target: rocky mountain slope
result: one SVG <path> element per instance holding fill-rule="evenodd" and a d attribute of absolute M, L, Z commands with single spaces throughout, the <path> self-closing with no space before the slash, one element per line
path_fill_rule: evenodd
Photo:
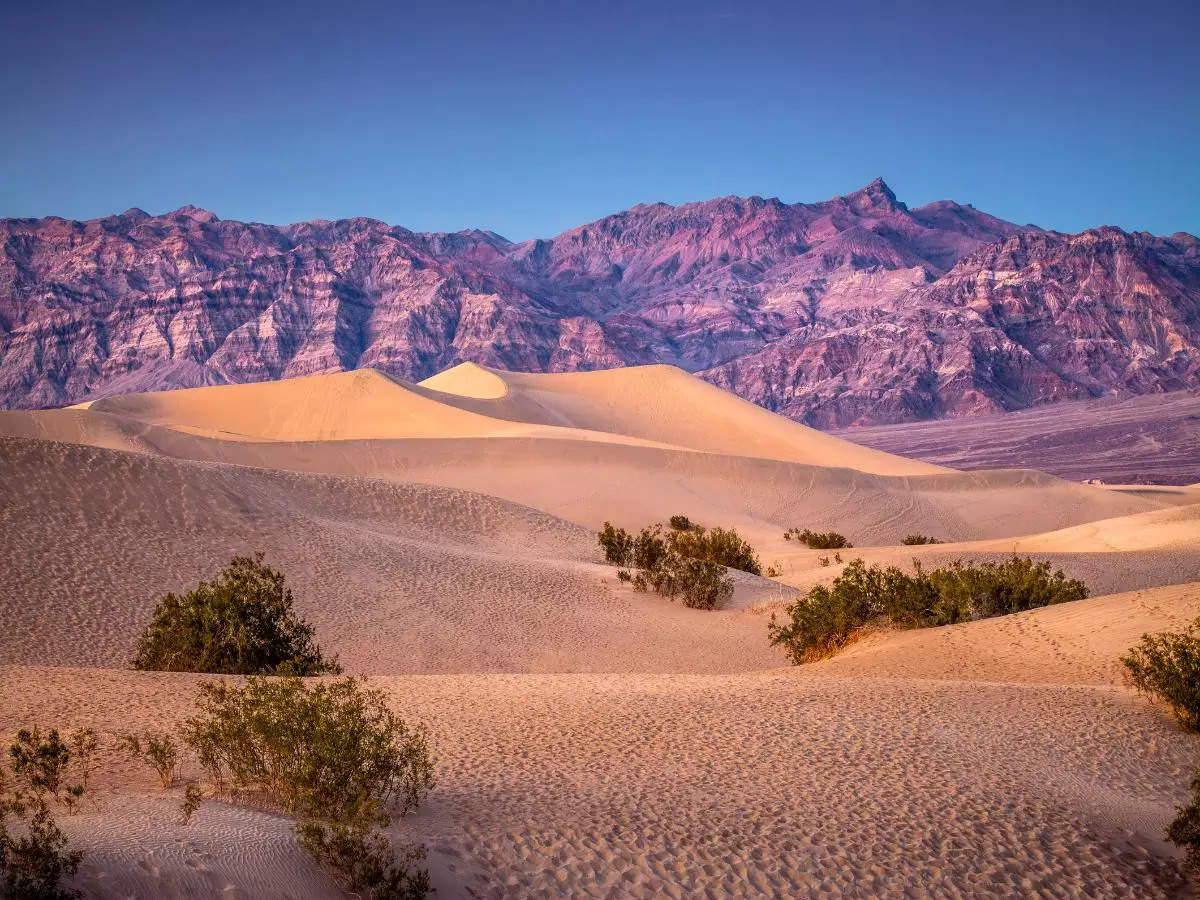
<path fill-rule="evenodd" d="M 771 409 L 822 427 L 962 416 L 1024 408 L 1061 399 L 1158 392 L 1200 384 L 1200 240 L 1182 233 L 1166 238 L 1102 228 L 1071 236 L 1014 225 L 948 200 L 909 210 L 880 179 L 857 192 L 816 204 L 785 204 L 776 199 L 726 198 L 680 206 L 642 205 L 551 238 L 514 244 L 489 231 L 424 234 L 365 218 L 275 226 L 227 221 L 191 206 L 157 217 L 138 210 L 90 221 L 0 219 L 0 406 L 39 408 L 132 390 L 258 380 L 369 366 L 415 381 L 463 360 L 516 370 L 565 371 L 654 362 L 676 364 Z"/>

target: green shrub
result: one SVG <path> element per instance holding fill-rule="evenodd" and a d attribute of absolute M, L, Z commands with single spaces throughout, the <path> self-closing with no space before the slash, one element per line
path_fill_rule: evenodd
<path fill-rule="evenodd" d="M 128 733 L 122 734 L 118 739 L 118 746 L 126 751 L 131 758 L 154 769 L 164 789 L 169 788 L 174 780 L 174 775 L 178 762 L 178 747 L 173 737 L 168 733 L 147 732 L 143 735 Z"/>
<path fill-rule="evenodd" d="M 156 606 L 151 620 L 139 640 L 133 664 L 136 669 L 234 674 L 278 674 L 311 675 L 341 672 L 335 658 L 325 658 L 315 643 L 311 626 L 294 613 L 292 591 L 286 587 L 284 575 L 263 564 L 261 552 L 254 557 L 236 556 L 215 582 L 202 582 L 197 588 L 181 596 L 168 593 Z"/>
<path fill-rule="evenodd" d="M 768 627 L 770 643 L 783 646 L 795 665 L 822 658 L 845 646 L 857 630 L 875 621 L 901 628 L 929 627 L 1006 614 L 1087 597 L 1087 590 L 1081 581 L 1066 578 L 1061 571 L 1051 572 L 1049 564 L 1015 556 L 1002 563 L 955 563 L 926 573 L 916 560 L 912 576 L 895 567 L 866 566 L 862 559 L 853 560 L 834 581 L 832 587 L 816 586 L 786 608 L 787 621 L 780 625 L 773 615 Z"/>
<path fill-rule="evenodd" d="M 761 565 L 753 548 L 733 529 L 716 527 L 709 530 L 695 529 L 683 531 L 675 530 L 668 535 L 666 543 L 668 549 L 680 555 L 757 575 L 762 575 Z"/>
<path fill-rule="evenodd" d="M 785 540 L 796 540 L 813 549 L 845 549 L 853 546 L 844 535 L 837 532 L 814 532 L 808 529 L 801 530 L 793 527 L 784 533 Z"/>
<path fill-rule="evenodd" d="M 238 687 L 221 682 L 203 684 L 198 701 L 199 713 L 184 724 L 184 740 L 217 786 L 264 797 L 296 816 L 356 825 L 373 824 L 386 819 L 390 808 L 398 808 L 403 815 L 414 809 L 433 782 L 433 768 L 425 730 L 409 726 L 387 707 L 383 693 L 366 688 L 355 678 L 307 686 L 301 678 L 270 679 L 254 676 Z"/>
<path fill-rule="evenodd" d="M 616 528 L 609 522 L 605 522 L 603 527 L 599 534 L 599 544 L 604 550 L 606 562 L 619 566 L 628 566 L 631 560 L 633 549 L 633 538 L 624 529 Z"/>
<path fill-rule="evenodd" d="M 390 823 L 393 811 L 403 816 L 416 809 L 422 797 L 433 785 L 433 764 L 425 729 L 408 725 L 388 708 L 385 695 L 353 678 L 310 686 L 296 676 L 275 680 L 252 675 L 241 687 L 212 682 L 201 686 L 198 715 L 186 721 L 185 739 L 216 786 L 270 800 L 301 819 L 296 829 L 301 844 L 319 864 L 329 867 L 351 890 L 373 898 L 424 898 L 429 888 L 428 873 L 415 867 L 424 854 L 417 848 L 395 849 L 380 830 Z"/>
<path fill-rule="evenodd" d="M 309 821 L 300 824 L 297 829 L 300 845 L 320 864 L 329 869 L 348 891 L 370 900 L 418 900 L 427 896 L 430 886 L 428 871 L 419 867 L 424 858 L 424 851 L 416 847 L 395 848 L 385 834 L 344 825 Z"/>
<path fill-rule="evenodd" d="M 1127 669 L 1136 688 L 1143 693 L 1160 698 L 1170 707 L 1181 727 L 1191 732 L 1200 732 L 1200 618 L 1181 633 L 1166 632 L 1154 635 L 1144 634 L 1139 644 L 1120 659 Z"/>
<path fill-rule="evenodd" d="M 1185 851 L 1187 868 L 1200 875 L 1200 771 L 1191 782 L 1192 797 L 1189 806 L 1178 808 L 1178 816 L 1168 827 L 1166 835 L 1168 839 Z"/>
<path fill-rule="evenodd" d="M 201 806 L 203 799 L 203 791 L 199 784 L 193 781 L 186 784 L 184 795 L 180 805 L 182 820 L 182 824 L 187 825 Z"/>
<path fill-rule="evenodd" d="M 1002 563 L 988 562 L 964 564 L 960 561 L 953 562 L 947 568 L 935 570 L 929 574 L 947 606 L 962 611 L 956 618 L 933 623 L 944 624 L 969 618 L 983 618 L 1014 613 L 1055 604 L 1083 599 L 1089 595 L 1085 584 L 1079 580 L 1066 578 L 1061 570 L 1052 572 L 1049 561 L 1037 562 L 1014 555 Z"/>
<path fill-rule="evenodd" d="M 901 544 L 906 546 L 917 545 L 925 545 L 940 544 L 945 543 L 941 540 L 920 534 L 909 534 L 902 539 Z"/>
<path fill-rule="evenodd" d="M 656 525 L 642 528 L 633 543 L 632 562 L 635 568 L 647 571 L 651 571 L 658 568 L 668 551 L 666 539 L 662 535 L 661 525 Z"/>
<path fill-rule="evenodd" d="M 67 850 L 68 838 L 55 821 L 45 800 L 14 801 L 6 796 L 0 799 L 0 896 L 7 898 L 28 898 L 32 900 L 70 900 L 81 895 L 77 892 L 60 887 L 60 882 L 76 873 L 82 858 L 81 852 Z M 24 834 L 15 837 L 9 830 L 10 821 L 21 821 Z"/>
<path fill-rule="evenodd" d="M 706 530 L 683 515 L 670 517 L 670 529 L 665 532 L 661 524 L 643 527 L 636 537 L 606 522 L 598 537 L 607 561 L 621 567 L 616 574 L 619 580 L 632 583 L 637 590 L 653 590 L 672 599 L 680 598 L 687 607 L 714 610 L 733 595 L 733 581 L 727 577 L 727 568 L 735 568 L 758 575 L 762 573 L 761 565 L 752 547 L 732 529 L 716 528 Z M 637 570 L 635 575 L 625 568 L 631 565 Z"/>
<path fill-rule="evenodd" d="M 60 803 L 73 810 L 84 794 L 96 743 L 95 732 L 88 729 L 75 732 L 66 743 L 53 728 L 44 738 L 39 729 L 21 729 L 9 752 L 10 775 L 0 769 L 0 896 L 41 900 L 66 900 L 80 895 L 59 886 L 61 881 L 77 872 L 82 856 L 79 852 L 67 850 L 68 839 L 53 817 L 53 804 Z"/>

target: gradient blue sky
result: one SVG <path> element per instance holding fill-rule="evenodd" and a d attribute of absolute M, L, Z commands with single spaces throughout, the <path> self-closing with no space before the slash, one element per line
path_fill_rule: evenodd
<path fill-rule="evenodd" d="M 5 105 L 0 144 L 0 216 L 96 217 L 136 206 L 158 213 L 192 202 L 224 217 L 272 222 L 365 215 L 427 231 L 486 226 L 514 239 L 551 234 L 642 201 L 683 202 L 734 193 L 809 202 L 853 190 L 881 174 L 910 206 L 949 197 L 1015 221 L 1072 231 L 1104 223 L 1160 233 L 1200 232 L 1200 2 L 1081 3 L 717 3 L 356 3 L 60 3 L 50 0 L 0 12 L 0 69 Z"/>

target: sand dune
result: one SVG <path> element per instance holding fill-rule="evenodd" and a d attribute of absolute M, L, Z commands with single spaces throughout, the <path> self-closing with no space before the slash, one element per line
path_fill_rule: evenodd
<path fill-rule="evenodd" d="M 0 415 L 0 734 L 30 724 L 97 727 L 110 741 L 120 728 L 169 728 L 187 715 L 200 677 L 123 670 L 156 598 L 214 574 L 233 554 L 261 550 L 286 573 L 322 644 L 389 694 L 398 710 L 431 725 L 440 762 L 438 784 L 420 814 L 395 826 L 398 835 L 427 843 L 440 897 L 1025 895 L 1166 898 L 1184 891 L 1177 853 L 1160 838 L 1200 753 L 1200 742 L 1123 686 L 1117 657 L 1143 632 L 1179 627 L 1200 613 L 1200 493 L 1083 485 L 1024 469 L 959 473 L 853 446 L 755 408 L 668 366 L 565 375 L 523 375 L 463 365 L 414 386 L 371 371 L 102 399 L 84 408 Z M 828 662 L 792 669 L 766 641 L 767 613 L 841 568 L 781 537 L 791 525 L 845 531 L 868 562 L 1000 557 L 1014 551 L 1050 558 L 1102 594 L 1081 602 L 942 629 L 871 634 Z M 284 818 L 210 801 L 189 827 L 177 824 L 178 790 L 157 792 L 150 776 L 109 750 L 100 762 L 98 807 L 63 821 L 87 859 L 75 884 L 95 897 L 332 897 L 337 890 L 297 849 Z M 621 585 L 601 561 L 593 530 L 606 518 L 632 528 L 679 511 L 708 524 L 735 525 L 785 576 L 778 581 L 737 574 L 735 600 L 721 612 L 697 612 Z M 910 531 L 955 541 L 947 545 L 897 547 Z"/>
<path fill-rule="evenodd" d="M 780 664 L 782 657 L 765 645 L 762 617 L 733 610 L 706 616 L 621 585 L 601 559 L 593 534 L 569 522 L 489 496 L 431 486 L 185 462 L 66 444 L 3 439 L 0 449 L 0 550 L 6 563 L 0 570 L 0 659 L 10 662 L 123 666 L 157 598 L 215 575 L 233 554 L 263 550 L 294 582 L 300 608 L 351 671 L 370 673 L 516 671 L 736 671 Z M 778 602 L 792 592 L 773 581 L 740 577 L 736 607 Z"/>

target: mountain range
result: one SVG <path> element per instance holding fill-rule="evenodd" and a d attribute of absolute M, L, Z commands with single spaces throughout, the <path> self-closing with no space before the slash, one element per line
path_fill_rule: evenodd
<path fill-rule="evenodd" d="M 650 363 L 672 363 L 771 410 L 825 428 L 980 415 L 1033 407 L 1059 400 L 1158 393 L 1200 385 L 1200 239 L 1184 233 L 1163 237 L 1105 226 L 1073 235 L 1014 224 L 949 200 L 909 209 L 881 179 L 825 202 L 786 204 L 777 199 L 727 197 L 687 205 L 644 204 L 546 239 L 514 243 L 488 230 L 422 234 L 365 217 L 277 226 L 224 220 L 193 206 L 155 217 L 138 209 L 88 222 L 59 219 L 0 219 L 0 407 L 41 409 L 131 391 L 262 380 L 366 367 L 416 381 L 464 360 L 519 371 L 558 372 Z"/>

